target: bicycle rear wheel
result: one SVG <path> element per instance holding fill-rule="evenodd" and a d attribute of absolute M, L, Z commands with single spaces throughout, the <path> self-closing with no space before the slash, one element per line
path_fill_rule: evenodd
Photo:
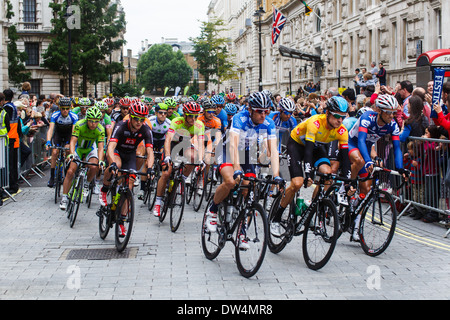
<path fill-rule="evenodd" d="M 224 231 L 225 233 L 224 227 L 222 223 L 224 215 L 224 209 L 223 205 L 219 204 L 217 215 L 218 215 L 217 224 L 217 232 L 211 232 L 208 228 L 206 223 L 209 215 L 209 209 L 211 204 L 212 198 L 206 207 L 202 223 L 201 236 L 202 247 L 204 255 L 207 259 L 212 260 L 216 258 L 219 254 L 225 243 L 224 236 L 225 238 Z"/>
<path fill-rule="evenodd" d="M 184 210 L 186 193 L 185 192 L 185 183 L 182 177 L 181 179 L 177 181 L 176 180 L 172 191 L 173 195 L 171 203 L 170 222 L 171 231 L 176 232 L 181 222 Z"/>
<path fill-rule="evenodd" d="M 116 215 L 115 236 L 115 240 L 116 248 L 118 252 L 122 252 L 126 247 L 128 243 L 131 236 L 132 229 L 134 221 L 134 199 L 131 191 L 127 190 L 126 194 L 122 194 L 120 198 L 119 203 L 116 210 Z"/>
<path fill-rule="evenodd" d="M 379 255 L 385 251 L 389 245 L 394 235 L 396 226 L 397 217 L 397 213 L 394 201 L 391 195 L 384 191 L 380 190 L 378 194 L 372 193 L 367 204 L 362 211 L 359 229 L 360 239 L 362 248 L 367 255 L 375 257 Z"/>
<path fill-rule="evenodd" d="M 55 178 L 55 196 L 54 201 L 55 199 L 55 204 L 58 203 L 58 200 L 60 196 L 60 192 L 63 179 L 62 172 L 63 172 L 61 164 L 60 165 L 59 160 L 56 165 L 55 172 L 56 177 Z"/>
<path fill-rule="evenodd" d="M 264 259 L 267 246 L 267 242 L 268 224 L 266 214 L 264 210 L 260 204 L 255 204 L 255 206 L 249 209 L 248 213 L 240 215 L 236 234 L 235 251 L 237 267 L 242 276 L 249 278 L 256 274 L 262 265 Z"/>
<path fill-rule="evenodd" d="M 99 232 L 100 238 L 104 240 L 107 236 L 111 227 L 111 217 L 110 212 L 107 207 L 100 207 L 97 213 L 97 216 L 99 216 Z"/>
<path fill-rule="evenodd" d="M 268 247 L 271 252 L 276 254 L 282 251 L 290 240 L 292 239 L 293 232 L 292 228 L 295 228 L 294 223 L 291 218 L 290 212 L 293 202 L 285 209 L 281 219 L 280 225 L 282 228 L 283 232 L 280 236 L 276 236 L 269 232 L 268 241 Z M 283 196 L 282 192 L 273 202 L 270 209 L 269 216 L 269 223 L 272 223 L 278 209 L 280 203 Z"/>
<path fill-rule="evenodd" d="M 152 210 L 156 201 L 157 193 L 157 187 L 159 179 L 159 172 L 156 172 L 154 177 L 147 181 L 147 188 L 149 189 L 148 194 L 149 192 L 147 206 L 149 211 L 153 211 Z"/>
<path fill-rule="evenodd" d="M 193 191 L 193 208 L 197 213 L 200 208 L 205 195 L 206 179 L 207 181 L 206 173 L 203 171 L 196 175 L 196 179 L 193 182 L 195 181 L 196 185 L 192 184 L 191 188 L 195 189 Z"/>
<path fill-rule="evenodd" d="M 335 205 L 330 199 L 323 199 L 311 212 L 305 223 L 305 227 L 302 244 L 304 261 L 311 270 L 318 270 L 325 266 L 331 257 L 337 242 L 339 227 L 339 222 L 336 210 Z"/>

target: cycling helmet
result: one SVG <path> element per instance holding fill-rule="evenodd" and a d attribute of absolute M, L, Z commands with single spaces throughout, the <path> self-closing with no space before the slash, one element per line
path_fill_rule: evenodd
<path fill-rule="evenodd" d="M 149 113 L 149 109 L 148 108 L 145 104 L 140 101 L 133 101 L 133 103 L 131 103 L 129 110 L 130 115 L 133 115 L 139 117 L 147 117 Z"/>
<path fill-rule="evenodd" d="M 251 108 L 260 109 L 270 109 L 271 105 L 270 102 L 270 98 L 265 94 L 261 92 L 256 92 L 251 94 L 248 100 L 249 105 Z"/>
<path fill-rule="evenodd" d="M 237 99 L 235 98 L 237 98 L 235 93 L 233 92 L 231 92 L 227 94 L 226 97 L 229 101 L 233 101 Z"/>
<path fill-rule="evenodd" d="M 216 105 L 223 105 L 225 104 L 225 100 L 224 100 L 223 96 L 219 95 L 216 95 L 211 98 L 212 103 Z"/>
<path fill-rule="evenodd" d="M 71 99 L 66 97 L 63 97 L 59 99 L 58 103 L 60 107 L 71 107 L 72 103 L 72 100 Z"/>
<path fill-rule="evenodd" d="M 228 116 L 229 115 L 234 115 L 238 112 L 238 108 L 235 104 L 231 103 L 227 103 L 229 104 L 226 104 L 224 109 Z"/>
<path fill-rule="evenodd" d="M 384 111 L 396 111 L 399 105 L 397 100 L 393 95 L 385 94 L 383 95 L 379 95 L 377 99 L 376 100 L 376 107 L 377 107 Z"/>
<path fill-rule="evenodd" d="M 197 101 L 199 97 L 197 94 L 193 94 L 191 97 L 195 100 L 193 101 Z"/>
<path fill-rule="evenodd" d="M 326 106 L 327 110 L 331 112 L 340 112 L 347 113 L 348 111 L 348 103 L 344 98 L 340 97 L 334 96 L 327 101 Z"/>
<path fill-rule="evenodd" d="M 166 100 L 165 98 L 164 104 L 165 104 L 170 108 L 176 108 L 177 104 L 175 100 L 172 98 L 167 98 Z"/>
<path fill-rule="evenodd" d="M 167 104 L 163 103 L 160 103 L 156 105 L 155 108 L 155 112 L 158 112 L 160 110 L 167 110 L 168 108 Z"/>
<path fill-rule="evenodd" d="M 357 118 L 361 117 L 364 113 L 368 111 L 372 111 L 372 108 L 368 107 L 363 107 L 357 111 Z"/>
<path fill-rule="evenodd" d="M 283 111 L 289 112 L 291 113 L 295 111 L 296 109 L 296 107 L 293 101 L 294 100 L 292 100 L 288 98 L 284 98 L 282 99 L 281 99 L 278 105 Z"/>
<path fill-rule="evenodd" d="M 113 106 L 115 102 L 114 99 L 109 98 L 105 98 L 104 100 L 103 98 L 103 102 L 104 102 L 109 106 Z"/>
<path fill-rule="evenodd" d="M 202 110 L 202 108 L 198 103 L 191 101 L 192 102 L 188 102 L 183 105 L 183 113 L 186 114 L 200 114 Z"/>
<path fill-rule="evenodd" d="M 84 107 L 91 106 L 91 100 L 88 98 L 82 98 L 78 100 L 78 105 Z"/>
<path fill-rule="evenodd" d="M 209 98 L 203 98 L 202 102 L 202 106 L 204 110 L 212 109 L 216 109 L 216 107 Z"/>
<path fill-rule="evenodd" d="M 272 93 L 267 89 L 265 89 L 261 92 L 263 93 L 269 97 L 270 100 L 272 97 Z"/>
<path fill-rule="evenodd" d="M 120 99 L 119 103 L 121 107 L 130 107 L 130 106 L 132 102 L 132 100 L 128 98 L 123 98 L 121 99 Z"/>
<path fill-rule="evenodd" d="M 95 103 L 95 107 L 97 107 L 100 111 L 104 110 L 108 110 L 108 104 L 106 102 L 102 101 L 99 101 Z"/>
<path fill-rule="evenodd" d="M 89 108 L 86 113 L 86 119 L 100 119 L 102 118 L 102 114 L 99 108 L 95 107 L 91 107 L 93 108 Z"/>
<path fill-rule="evenodd" d="M 151 104 L 153 102 L 152 98 L 148 97 L 145 97 L 144 100 L 145 103 Z"/>

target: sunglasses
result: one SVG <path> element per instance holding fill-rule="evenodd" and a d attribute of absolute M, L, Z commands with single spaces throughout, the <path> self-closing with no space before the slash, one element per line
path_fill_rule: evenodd
<path fill-rule="evenodd" d="M 199 115 L 197 114 L 184 114 L 188 117 L 193 117 L 195 119 L 199 117 Z"/>
<path fill-rule="evenodd" d="M 93 124 L 97 124 L 100 123 L 100 120 L 92 120 L 90 119 L 87 121 Z"/>
<path fill-rule="evenodd" d="M 347 115 L 343 115 L 336 113 L 330 112 L 331 115 L 335 118 L 339 120 L 340 119 L 344 119 L 348 116 Z"/>
<path fill-rule="evenodd" d="M 261 109 L 252 109 L 253 111 L 259 114 L 267 114 L 271 112 L 269 110 Z"/>
<path fill-rule="evenodd" d="M 206 112 L 211 114 L 215 113 L 215 110 L 206 110 Z"/>
<path fill-rule="evenodd" d="M 60 106 L 60 110 L 70 110 L 70 108 L 69 107 L 61 108 Z"/>
<path fill-rule="evenodd" d="M 292 112 L 283 111 L 285 112 L 282 112 L 286 115 L 291 116 L 292 114 Z"/>
<path fill-rule="evenodd" d="M 139 117 L 132 115 L 131 114 L 131 118 L 138 122 L 144 122 L 145 120 L 145 118 Z"/>
<path fill-rule="evenodd" d="M 167 115 L 167 112 L 163 111 L 158 111 L 158 114 L 163 115 Z"/>
<path fill-rule="evenodd" d="M 389 111 L 381 110 L 382 112 L 388 114 L 388 115 L 392 115 L 396 113 L 396 111 Z"/>

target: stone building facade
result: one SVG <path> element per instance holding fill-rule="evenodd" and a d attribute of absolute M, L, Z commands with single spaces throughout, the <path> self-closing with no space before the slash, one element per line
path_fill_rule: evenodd
<path fill-rule="evenodd" d="M 338 0 L 334 1 L 316 0 L 305 1 L 314 10 L 309 16 L 305 16 L 305 6 L 300 0 L 212 0 L 208 9 L 209 19 L 219 18 L 228 23 L 229 29 L 227 35 L 230 39 L 229 47 L 235 56 L 235 62 L 240 72 L 239 82 L 224 84 L 236 87 L 242 95 L 258 89 L 259 67 L 259 21 L 255 13 L 261 6 L 265 12 L 261 17 L 262 69 L 262 88 L 283 94 L 291 90 L 295 93 L 299 87 L 304 85 L 308 82 L 321 83 L 321 89 L 333 86 L 353 87 L 354 69 L 366 67 L 369 71 L 371 62 L 383 62 L 388 74 L 388 84 L 394 84 L 398 81 L 408 79 L 415 83 L 416 75 L 416 61 L 419 54 L 433 49 L 450 48 L 450 30 L 442 27 L 445 17 L 450 15 L 450 1 L 442 0 Z M 271 39 L 273 5 L 287 17 L 287 22 L 276 44 L 272 46 Z M 320 57 L 320 63 L 283 56 L 278 49 L 282 46 Z"/>
<path fill-rule="evenodd" d="M 7 29 L 10 24 L 15 24 L 19 38 L 17 42 L 18 50 L 27 52 L 28 58 L 25 64 L 28 72 L 32 72 L 29 81 L 32 86 L 31 93 L 44 95 L 48 96 L 51 93 L 61 93 L 67 95 L 69 94 L 69 81 L 58 74 L 41 67 L 43 60 L 43 54 L 47 49 L 51 41 L 51 35 L 53 14 L 49 4 L 52 1 L 62 2 L 64 0 L 10 0 L 15 16 L 8 22 L 5 15 L 6 7 L 4 3 L 6 1 L 1 1 L 0 10 L 0 88 L 4 88 L 12 86 L 8 79 L 8 70 L 6 44 L 8 40 L 7 37 Z M 96 89 L 93 84 L 88 83 L 88 93 L 94 96 L 96 92 L 99 98 L 110 93 L 110 82 L 98 83 Z M 73 95 L 79 96 L 79 89 L 82 80 L 80 76 L 73 75 Z M 112 53 L 112 61 L 121 61 L 122 55 L 120 50 Z M 113 75 L 114 79 L 120 77 L 120 75 Z M 116 0 L 120 4 L 120 0 Z"/>

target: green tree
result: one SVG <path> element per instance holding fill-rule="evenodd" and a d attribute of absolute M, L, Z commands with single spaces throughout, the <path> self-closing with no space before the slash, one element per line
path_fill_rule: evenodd
<path fill-rule="evenodd" d="M 194 51 L 193 56 L 197 59 L 199 73 L 203 75 L 205 79 L 206 89 L 208 89 L 209 82 L 212 82 L 216 84 L 221 84 L 223 81 L 235 78 L 237 74 L 235 70 L 235 65 L 232 61 L 233 56 L 229 52 L 227 46 L 228 39 L 220 36 L 221 32 L 227 30 L 224 27 L 224 21 L 219 19 L 214 21 L 206 22 L 202 22 L 200 37 L 189 39 L 194 42 Z"/>
<path fill-rule="evenodd" d="M 137 68 L 138 82 L 141 86 L 149 89 L 156 88 L 163 88 L 168 87 L 174 88 L 178 86 L 183 88 L 188 84 L 192 77 L 193 71 L 187 62 L 182 52 L 173 50 L 172 46 L 165 44 L 155 44 L 145 53 L 140 57 Z"/>
<path fill-rule="evenodd" d="M 8 54 L 8 72 L 9 80 L 15 85 L 19 85 L 30 78 L 31 74 L 30 72 L 26 72 L 25 61 L 27 60 L 28 56 L 26 52 L 22 52 L 17 49 L 17 45 L 16 43 L 19 38 L 17 34 L 17 30 L 15 25 L 11 25 L 8 29 L 7 56 Z M 8 0 L 6 2 L 6 17 L 8 21 L 14 16 L 13 7 L 10 1 Z"/>
<path fill-rule="evenodd" d="M 121 33 L 125 31 L 126 22 L 124 13 L 118 11 L 118 6 L 115 1 L 107 0 L 72 0 L 72 5 L 80 7 L 80 17 L 81 28 L 77 29 L 71 29 L 72 59 L 72 69 L 73 75 L 82 75 L 82 94 L 87 96 L 87 85 L 89 82 L 95 84 L 109 79 L 110 74 L 115 74 L 123 71 L 123 65 L 119 62 L 109 62 L 109 57 L 112 52 L 121 48 L 125 44 L 124 40 L 120 38 Z M 54 37 L 43 57 L 44 61 L 43 66 L 67 78 L 69 72 L 68 51 L 68 28 L 65 17 L 67 11 L 66 4 L 52 2 L 48 5 L 52 8 L 55 17 L 52 21 L 53 25 L 52 33 Z"/>

